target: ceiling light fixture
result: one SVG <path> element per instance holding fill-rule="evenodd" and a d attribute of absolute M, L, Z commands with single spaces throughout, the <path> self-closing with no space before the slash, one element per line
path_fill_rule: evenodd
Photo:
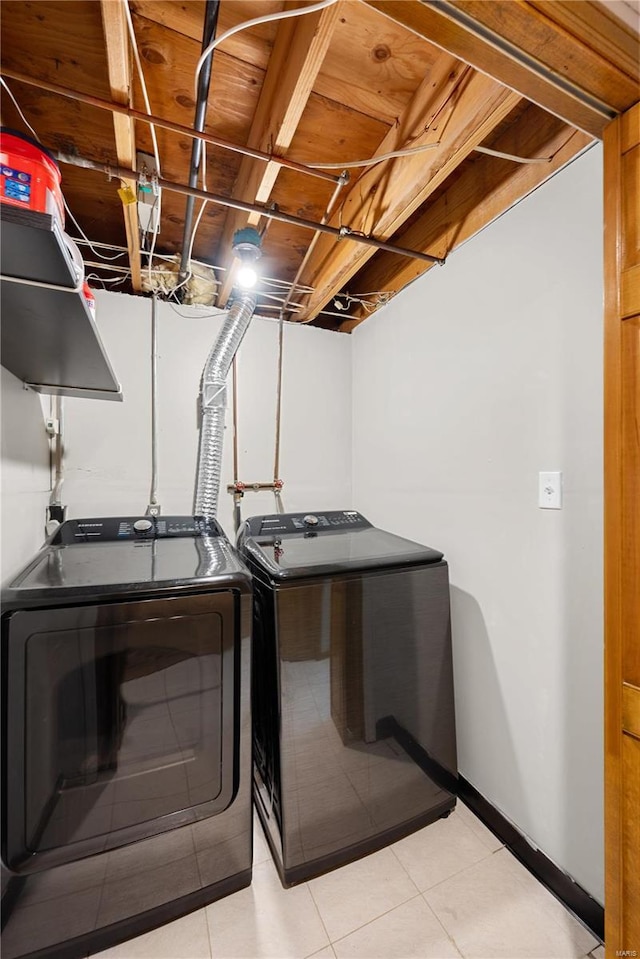
<path fill-rule="evenodd" d="M 257 282 L 258 272 L 255 265 L 262 254 L 261 249 L 261 236 L 252 226 L 237 231 L 234 235 L 232 243 L 233 254 L 240 260 L 240 265 L 237 271 L 236 278 L 238 285 L 244 289 L 252 289 Z"/>

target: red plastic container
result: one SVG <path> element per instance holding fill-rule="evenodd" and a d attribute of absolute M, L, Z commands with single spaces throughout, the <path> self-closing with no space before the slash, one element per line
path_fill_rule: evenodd
<path fill-rule="evenodd" d="M 83 286 L 83 293 L 85 300 L 93 318 L 95 319 L 96 313 L 96 304 L 95 297 L 91 289 L 86 281 L 84 281 Z"/>
<path fill-rule="evenodd" d="M 64 226 L 64 205 L 60 186 L 61 176 L 59 168 L 53 157 L 36 141 L 16 131 L 3 128 L 0 132 L 0 199 L 1 203 L 49 214 L 57 217 L 61 225 Z"/>

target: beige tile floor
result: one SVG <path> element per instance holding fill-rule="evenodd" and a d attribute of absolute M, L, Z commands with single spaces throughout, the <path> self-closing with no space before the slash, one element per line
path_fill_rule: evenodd
<path fill-rule="evenodd" d="M 253 886 L 140 937 L 99 954 L 100 959 L 457 959 L 604 959 L 604 951 L 595 938 L 536 881 L 461 802 L 450 817 L 357 862 L 289 890 L 283 890 L 258 823 L 255 830 Z"/>

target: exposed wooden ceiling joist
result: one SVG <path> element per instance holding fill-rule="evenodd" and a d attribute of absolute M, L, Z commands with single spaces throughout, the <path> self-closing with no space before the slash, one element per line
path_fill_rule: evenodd
<path fill-rule="evenodd" d="M 443 58 L 436 71 L 425 78 L 405 114 L 389 132 L 375 155 L 382 155 L 396 150 L 437 143 L 433 149 L 389 161 L 368 170 L 353 185 L 340 209 L 331 222 L 332 226 L 348 225 L 351 229 L 373 234 L 380 239 L 389 239 L 411 215 L 446 179 L 458 165 L 520 103 L 520 96 L 485 76 L 456 64 L 451 58 Z M 330 298 L 336 294 L 374 254 L 375 250 L 345 241 L 340 244 L 322 236 L 302 277 L 302 282 L 316 288 L 295 318 L 302 321 L 313 319 Z"/>
<path fill-rule="evenodd" d="M 113 101 L 127 106 L 131 105 L 130 45 L 125 12 L 123 4 L 127 0 L 101 0 L 101 10 L 104 32 L 110 89 Z M 132 286 L 135 292 L 141 291 L 141 263 L 138 213 L 136 199 L 136 183 L 132 180 L 124 180 L 123 187 L 127 197 L 121 197 L 127 244 Z M 113 121 L 118 163 L 136 170 L 135 132 L 133 120 L 121 114 L 113 113 Z"/>
<path fill-rule="evenodd" d="M 492 148 L 509 154 L 551 158 L 547 164 L 518 164 L 509 160 L 479 155 L 467 167 L 458 179 L 447 189 L 404 231 L 395 237 L 396 241 L 414 249 L 428 249 L 444 257 L 482 229 L 507 209 L 527 195 L 592 142 L 590 136 L 569 126 L 531 104 L 515 122 L 492 143 Z M 431 267 L 427 264 L 380 252 L 356 278 L 352 293 L 379 290 L 397 293 Z M 363 312 L 357 320 L 344 322 L 339 329 L 348 333 L 368 315 Z"/>
<path fill-rule="evenodd" d="M 215 53 L 205 130 L 240 149 L 251 143 L 306 164 L 349 161 L 436 142 L 435 148 L 368 168 L 354 168 L 331 223 L 437 256 L 446 254 L 546 178 L 600 133 L 607 118 L 639 98 L 640 79 L 638 30 L 615 15 L 613 6 L 597 0 L 343 0 L 334 7 L 294 20 L 258 24 L 233 34 Z M 26 86 L 30 77 L 106 100 L 142 106 L 138 76 L 130 74 L 122 0 L 75 0 L 72 19 L 65 0 L 2 0 L 2 64 L 20 76 L 11 86 L 45 147 L 131 168 L 136 150 L 152 152 L 148 126 L 136 119 L 134 144 L 129 116 L 116 120 L 89 103 L 63 99 L 57 90 Z M 393 293 L 425 269 L 426 265 L 322 234 L 306 260 L 311 235 L 294 221 L 321 221 L 333 185 L 270 162 L 249 159 L 213 145 L 207 151 L 207 185 L 212 192 L 249 203 L 273 203 L 294 219 L 273 223 L 264 239 L 263 273 L 286 286 L 305 264 L 299 280 L 315 290 L 295 318 L 323 324 L 322 309 L 338 294 L 383 290 Z M 135 32 L 153 112 L 161 117 L 158 136 L 163 175 L 186 184 L 191 141 L 186 129 L 193 121 L 193 73 L 200 50 L 205 0 L 130 0 Z M 108 184 L 89 170 L 63 169 L 63 191 L 91 240 L 122 245 L 125 235 L 117 180 Z M 226 266 L 232 233 L 248 220 L 210 202 L 195 237 L 194 256 L 208 262 Z M 183 200 L 167 191 L 162 203 L 162 227 L 154 249 L 161 255 L 180 253 L 184 216 Z M 284 0 L 221 0 L 219 33 L 261 14 L 282 11 Z M 477 144 L 524 156 L 554 155 L 550 163 L 527 167 L 473 152 Z M 137 227 L 128 223 L 127 241 L 137 285 Z M 2 94 L 3 108 L 9 121 L 23 129 L 17 113 Z M 274 304 L 268 284 L 259 292 L 266 309 Z M 303 0 L 285 0 L 297 8 Z"/>
<path fill-rule="evenodd" d="M 249 147 L 285 155 L 291 144 L 322 64 L 338 19 L 339 3 L 306 16 L 282 21 L 279 26 L 248 140 Z M 232 195 L 247 202 L 267 203 L 281 168 L 277 162 L 261 163 L 245 156 L 241 163 Z M 225 279 L 218 293 L 218 306 L 225 306 L 233 285 L 234 274 L 231 244 L 234 232 L 247 224 L 257 226 L 261 220 L 258 214 L 247 216 L 234 211 L 228 211 L 218 250 L 218 260 L 225 268 Z"/>
<path fill-rule="evenodd" d="M 574 20 L 575 26 L 586 34 L 586 38 L 568 34 L 564 26 L 547 15 L 545 3 L 534 4 L 521 0 L 493 0 L 489 2 L 474 0 L 432 0 L 428 3 L 402 0 L 365 0 L 369 5 L 419 35 L 492 77 L 580 129 L 600 138 L 605 125 L 618 112 L 633 104 L 638 99 L 638 65 L 634 74 L 627 73 L 634 43 L 632 31 L 625 38 L 629 51 L 622 69 L 604 44 L 595 51 L 589 41 L 589 27 L 582 21 Z M 613 26 L 609 29 L 611 50 L 617 50 L 620 30 Z M 553 7 L 578 6 L 563 0 L 554 0 Z"/>

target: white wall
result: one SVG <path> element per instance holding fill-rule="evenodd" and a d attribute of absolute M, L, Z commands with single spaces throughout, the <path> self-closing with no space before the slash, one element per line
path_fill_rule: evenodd
<path fill-rule="evenodd" d="M 68 505 L 70 517 L 143 513 L 149 500 L 151 472 L 150 420 L 150 357 L 151 304 L 148 299 L 112 293 L 97 292 L 97 322 L 104 345 L 124 391 L 124 403 L 70 398 L 66 400 L 66 475 L 63 498 Z M 316 329 L 286 325 L 284 341 L 283 398 L 280 473 L 284 482 L 283 499 L 286 510 L 351 507 L 351 363 L 349 338 Z M 192 512 L 198 441 L 197 401 L 202 368 L 222 322 L 220 316 L 180 307 L 181 316 L 166 303 L 158 304 L 158 388 L 159 396 L 158 497 L 164 514 Z M 278 329 L 275 321 L 254 318 L 238 354 L 239 476 L 244 482 L 269 482 L 273 478 Z M 233 476 L 233 445 L 230 379 L 219 516 L 229 535 L 233 537 L 232 496 L 225 491 Z M 243 504 L 243 516 L 275 511 L 273 493 L 246 493 Z"/>
<path fill-rule="evenodd" d="M 2 405 L 1 420 L 1 543 L 1 576 L 3 581 L 11 579 L 14 573 L 33 555 L 43 542 L 47 506 L 50 493 L 50 468 L 49 443 L 45 428 L 41 399 L 35 392 L 24 389 L 21 381 L 1 367 L 0 384 Z M 45 408 L 49 411 L 49 397 L 44 399 Z"/>
<path fill-rule="evenodd" d="M 433 269 L 357 329 L 353 336 L 353 387 L 354 409 L 353 486 L 355 505 L 375 523 L 444 550 L 450 565 L 460 772 L 551 858 L 597 898 L 603 900 L 602 777 L 602 226 L 601 149 L 594 148 L 452 255 L 444 267 Z M 537 507 L 538 471 L 561 470 L 564 474 L 564 510 L 542 510 Z"/>

